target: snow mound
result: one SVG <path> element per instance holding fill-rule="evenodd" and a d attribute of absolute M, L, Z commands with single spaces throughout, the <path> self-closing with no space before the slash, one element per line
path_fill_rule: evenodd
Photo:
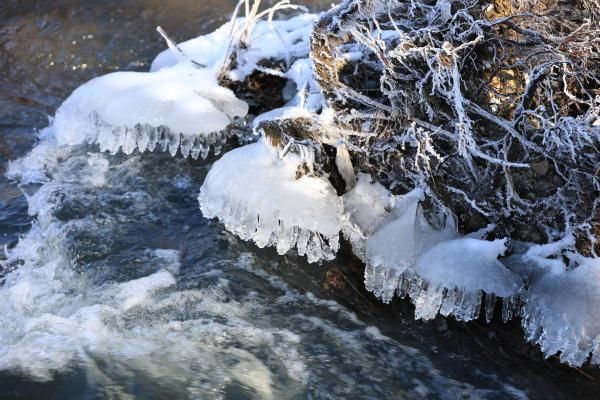
<path fill-rule="evenodd" d="M 279 254 L 286 254 L 293 246 L 297 248 L 298 254 L 307 256 L 309 262 L 314 262 L 324 259 L 333 259 L 339 247 L 339 236 L 342 204 L 330 183 L 323 179 L 304 175 L 298 178 L 297 174 L 304 161 L 297 155 L 289 153 L 283 158 L 262 140 L 258 142 L 238 148 L 227 153 L 213 165 L 202 186 L 199 197 L 200 207 L 205 218 L 218 218 L 228 230 L 245 240 L 253 240 L 259 247 L 272 246 L 276 247 Z"/>
<path fill-rule="evenodd" d="M 289 65 L 296 59 L 305 57 L 309 54 L 310 38 L 313 24 L 318 16 L 314 14 L 305 13 L 286 20 L 263 20 L 255 22 L 253 26 L 247 25 L 245 18 L 238 18 L 224 25 L 212 33 L 180 43 L 178 45 L 185 57 L 203 65 L 212 66 L 217 69 L 223 65 L 233 42 L 239 39 L 245 32 L 247 28 L 251 29 L 250 35 L 244 42 L 248 47 L 237 55 L 235 68 L 229 72 L 228 77 L 233 80 L 242 80 L 259 67 L 259 61 L 272 59 L 285 60 Z M 171 51 L 165 50 L 156 57 L 151 66 L 151 71 L 156 71 L 163 68 L 176 65 L 184 56 Z"/>
<path fill-rule="evenodd" d="M 58 109 L 54 121 L 57 143 L 61 145 L 75 145 L 85 143 L 97 143 L 102 151 L 132 153 L 136 148 L 141 152 L 154 150 L 157 146 L 164 151 L 168 150 L 174 156 L 179 148 L 183 156 L 206 156 L 209 144 L 218 146 L 223 138 L 222 131 L 237 117 L 244 117 L 248 109 L 247 104 L 239 99 L 228 89 L 219 86 L 214 74 L 210 70 L 198 68 L 186 61 L 173 67 L 150 73 L 136 72 L 115 72 L 92 80 L 78 88 Z"/>
<path fill-rule="evenodd" d="M 600 320 L 597 313 L 600 308 L 600 259 L 577 257 L 579 265 L 575 268 L 568 270 L 562 261 L 561 257 L 543 260 L 536 253 L 542 248 L 550 248 L 553 244 L 539 246 L 535 246 L 526 253 L 524 258 L 534 261 L 538 268 L 532 275 L 523 312 L 522 324 L 528 340 L 540 344 L 542 352 L 548 357 L 560 352 L 560 360 L 572 366 L 581 366 L 591 357 L 591 362 L 596 365 L 600 364 Z"/>
<path fill-rule="evenodd" d="M 425 218 L 419 204 L 424 196 L 423 190 L 418 188 L 402 196 L 394 196 L 381 185 L 372 183 L 368 175 L 360 174 L 356 186 L 344 196 L 345 214 L 343 227 L 345 236 L 351 241 L 353 248 L 366 263 L 365 276 L 365 287 L 384 302 L 390 302 L 395 295 L 409 296 L 416 308 L 414 317 L 422 319 L 432 319 L 439 313 L 445 316 L 451 315 L 460 320 L 470 320 L 478 317 L 485 293 L 485 310 L 487 319 L 491 320 L 497 296 L 504 298 L 503 317 L 509 320 L 518 304 L 522 282 L 518 275 L 506 268 L 497 258 L 506 251 L 505 240 L 487 241 L 458 235 L 450 219 L 443 230 L 436 230 Z"/>

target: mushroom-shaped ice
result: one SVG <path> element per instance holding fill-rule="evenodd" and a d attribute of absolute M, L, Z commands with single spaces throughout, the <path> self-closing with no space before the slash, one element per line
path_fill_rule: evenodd
<path fill-rule="evenodd" d="M 518 302 L 523 282 L 518 275 L 505 267 L 497 258 L 506 251 L 505 240 L 487 241 L 472 237 L 462 237 L 456 232 L 451 217 L 443 230 L 436 230 L 426 219 L 419 203 L 424 197 L 423 191 L 418 188 L 402 196 L 395 196 L 377 183 L 372 183 L 367 175 L 359 174 L 357 185 L 344 196 L 345 211 L 343 228 L 345 236 L 350 239 L 354 250 L 366 261 L 365 276 L 365 286 L 384 302 L 389 302 L 396 294 L 403 297 L 408 295 L 415 306 L 415 318 L 432 319 L 439 313 L 445 316 L 452 315 L 460 320 L 470 320 L 479 316 L 484 292 L 486 296 L 485 307 L 486 317 L 491 320 L 497 295 L 503 298 L 503 318 L 510 318 Z"/>
<path fill-rule="evenodd" d="M 366 241 L 365 257 L 366 261 L 365 278 L 365 286 L 384 302 L 389 302 L 396 293 L 404 295 L 402 285 L 406 280 L 407 276 L 413 276 L 412 271 L 418 256 L 424 251 L 439 242 L 453 237 L 454 233 L 450 226 L 443 230 L 439 231 L 430 226 L 424 216 L 419 204 L 424 195 L 422 189 L 416 189 L 402 196 L 391 196 L 394 207 L 388 212 L 374 220 L 379 220 L 378 224 Z M 381 188 L 372 184 L 373 198 L 381 200 Z M 355 215 L 352 219 L 361 225 L 359 215 Z M 362 198 L 370 198 L 363 193 Z M 382 201 L 378 200 L 379 206 L 380 210 Z M 408 275 L 404 274 L 408 271 Z"/>
<path fill-rule="evenodd" d="M 227 229 L 245 240 L 253 240 L 259 247 L 272 246 L 276 247 L 279 254 L 284 254 L 295 246 L 300 255 L 306 254 L 309 262 L 334 258 L 339 246 L 339 236 L 342 204 L 333 187 L 327 180 L 299 174 L 303 161 L 299 156 L 289 152 L 283 159 L 277 151 L 262 141 L 235 149 L 227 153 L 213 165 L 200 190 L 199 201 L 202 214 L 208 218 L 217 217 Z"/>
<path fill-rule="evenodd" d="M 183 62 L 172 67 L 153 72 L 117 72 L 93 79 L 77 89 L 58 109 L 54 121 L 55 136 L 59 145 L 74 145 L 84 143 L 97 143 L 102 151 L 132 153 L 136 148 L 141 152 L 146 150 L 153 151 L 157 145 L 174 155 L 180 149 L 185 158 L 191 153 L 194 158 L 207 153 L 208 146 L 223 139 L 223 131 L 235 117 L 244 117 L 248 109 L 247 104 L 239 99 L 228 89 L 219 86 L 213 72 L 196 66 L 189 62 Z"/>
<path fill-rule="evenodd" d="M 412 291 L 411 296 L 416 306 L 416 317 L 424 319 L 434 318 L 438 312 L 444 316 L 453 315 L 460 320 L 470 320 L 478 317 L 481 308 L 482 292 L 486 292 L 486 317 L 491 320 L 496 296 L 502 297 L 506 304 L 505 317 L 511 316 L 509 307 L 521 290 L 523 283 L 519 276 L 505 267 L 497 258 L 506 251 L 505 239 L 489 241 L 465 237 L 438 243 L 418 258 L 415 267 L 415 272 L 426 284 Z"/>

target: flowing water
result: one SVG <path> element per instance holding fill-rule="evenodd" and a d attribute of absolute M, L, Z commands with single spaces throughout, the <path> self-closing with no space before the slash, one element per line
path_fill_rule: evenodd
<path fill-rule="evenodd" d="M 80 147 L 62 154 L 40 154 L 27 162 L 49 163 L 50 179 L 42 185 L 17 186 L 2 176 L 0 180 L 0 243 L 6 260 L 0 273 L 0 398 L 30 399 L 179 398 L 208 399 L 411 399 L 415 398 L 538 399 L 599 398 L 600 388 L 595 371 L 577 371 L 548 362 L 512 349 L 521 339 L 498 339 L 503 330 L 518 334 L 496 322 L 497 331 L 475 324 L 461 325 L 439 318 L 430 323 L 413 322 L 410 307 L 400 301 L 389 307 L 378 306 L 352 279 L 344 276 L 354 261 L 340 258 L 330 263 L 310 265 L 297 256 L 278 257 L 274 251 L 260 250 L 226 232 L 218 222 L 203 219 L 195 197 L 213 160 L 192 162 L 162 153 L 108 156 L 91 147 Z M 159 24 L 180 41 L 212 30 L 228 18 L 235 2 L 219 0 L 60 1 L 4 0 L 0 6 L 0 169 L 4 176 L 9 161 L 25 155 L 35 143 L 35 132 L 48 124 L 47 118 L 73 89 L 91 77 L 119 69 L 143 70 L 163 45 L 153 28 Z M 25 175 L 31 164 L 19 166 Z"/>

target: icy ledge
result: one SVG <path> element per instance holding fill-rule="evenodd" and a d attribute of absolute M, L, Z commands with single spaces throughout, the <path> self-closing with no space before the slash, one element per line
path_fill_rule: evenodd
<path fill-rule="evenodd" d="M 184 157 L 206 157 L 211 147 L 217 152 L 228 137 L 227 129 L 236 119 L 247 116 L 248 104 L 236 98 L 232 91 L 219 85 L 218 78 L 230 59 L 235 59 L 235 68 L 226 74 L 230 80 L 242 80 L 256 69 L 297 80 L 302 72 L 294 61 L 305 58 L 309 52 L 309 38 L 316 15 L 305 14 L 287 20 L 247 21 L 243 18 L 234 19 L 214 32 L 177 45 L 169 43 L 170 49 L 159 54 L 152 64 L 150 72 L 117 72 L 93 79 L 75 90 L 57 111 L 53 123 L 57 146 L 97 143 L 102 151 L 131 153 L 137 149 L 141 152 L 159 149 L 175 155 L 179 149 Z M 259 65 L 262 60 L 282 60 L 287 64 L 283 71 L 273 71 Z M 238 49 L 233 55 L 231 49 Z"/>
<path fill-rule="evenodd" d="M 280 157 L 279 152 L 269 147 L 264 140 L 238 148 L 227 153 L 213 165 L 200 190 L 199 200 L 201 211 L 206 218 L 218 218 L 228 230 L 244 240 L 252 240 L 260 247 L 271 246 L 276 247 L 278 254 L 284 254 L 296 246 L 299 255 L 306 255 L 309 262 L 315 262 L 324 259 L 333 259 L 339 247 L 339 237 L 342 208 L 342 202 L 329 182 L 323 179 L 304 175 L 298 178 L 298 174 L 304 162 L 300 157 L 292 153 Z"/>
<path fill-rule="evenodd" d="M 369 175 L 359 174 L 357 185 L 353 190 L 344 195 L 346 214 L 343 230 L 345 236 L 351 241 L 354 251 L 366 261 L 365 286 L 383 301 L 388 303 L 396 294 L 402 297 L 409 296 L 415 307 L 415 317 L 427 320 L 434 318 L 438 313 L 447 316 L 452 315 L 459 320 L 467 321 L 479 317 L 484 297 L 486 318 L 491 320 L 497 296 L 503 298 L 503 318 L 510 319 L 517 304 L 522 284 L 520 277 L 505 267 L 498 259 L 506 249 L 504 240 L 487 241 L 472 237 L 460 237 L 450 222 L 444 230 L 439 231 L 430 226 L 418 205 L 424 194 L 418 188 L 403 196 L 393 196 L 377 183 L 372 183 Z"/>
<path fill-rule="evenodd" d="M 180 64 L 154 72 L 147 73 L 133 72 L 116 72 L 92 80 L 78 88 L 59 108 L 54 121 L 57 143 L 61 145 L 75 145 L 83 143 L 97 143 L 102 151 L 132 153 L 136 148 L 141 152 L 152 151 L 157 147 L 174 155 L 179 148 L 185 158 L 190 154 L 195 158 L 201 155 L 206 156 L 210 145 L 218 146 L 223 138 L 221 132 L 236 118 L 244 117 L 248 109 L 247 104 L 239 99 L 228 89 L 220 87 L 212 71 L 195 67 L 192 63 L 184 61 Z"/>

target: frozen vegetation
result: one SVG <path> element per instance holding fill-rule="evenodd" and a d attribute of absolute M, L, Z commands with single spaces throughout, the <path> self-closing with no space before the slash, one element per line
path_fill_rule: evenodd
<path fill-rule="evenodd" d="M 232 126 L 259 141 L 231 150 L 214 163 L 200 190 L 199 205 L 205 218 L 218 218 L 228 230 L 260 247 L 271 246 L 281 255 L 294 250 L 312 262 L 335 258 L 342 236 L 365 265 L 365 287 L 385 302 L 407 295 L 415 306 L 415 317 L 428 320 L 440 314 L 468 322 L 483 313 L 489 322 L 500 298 L 504 320 L 520 316 L 528 340 L 539 344 L 547 357 L 560 352 L 561 360 L 573 366 L 600 362 L 600 325 L 595 311 L 600 307 L 600 263 L 598 259 L 598 219 L 600 122 L 598 4 L 578 1 L 559 23 L 526 2 L 474 1 L 414 1 L 348 0 L 320 16 L 304 14 L 285 20 L 271 20 L 272 15 L 251 9 L 246 19 L 235 19 L 213 33 L 172 47 L 155 59 L 150 72 L 119 72 L 95 79 L 75 91 L 57 111 L 53 125 L 27 159 L 14 162 L 8 175 L 25 183 L 44 176 L 38 169 L 52 169 L 52 162 L 38 161 L 76 144 L 96 143 L 102 151 L 131 153 L 161 149 L 195 158 L 224 143 Z M 248 115 L 248 105 L 238 98 L 257 72 L 287 81 L 281 107 L 262 110 L 261 116 Z M 139 284 L 149 293 L 173 284 L 166 270 Z M 40 207 L 36 231 L 53 228 Z M 121 307 L 137 304 L 145 299 L 127 297 Z M 563 37 L 565 29 L 580 21 L 580 27 Z M 44 189 L 29 200 L 33 208 Z"/>

